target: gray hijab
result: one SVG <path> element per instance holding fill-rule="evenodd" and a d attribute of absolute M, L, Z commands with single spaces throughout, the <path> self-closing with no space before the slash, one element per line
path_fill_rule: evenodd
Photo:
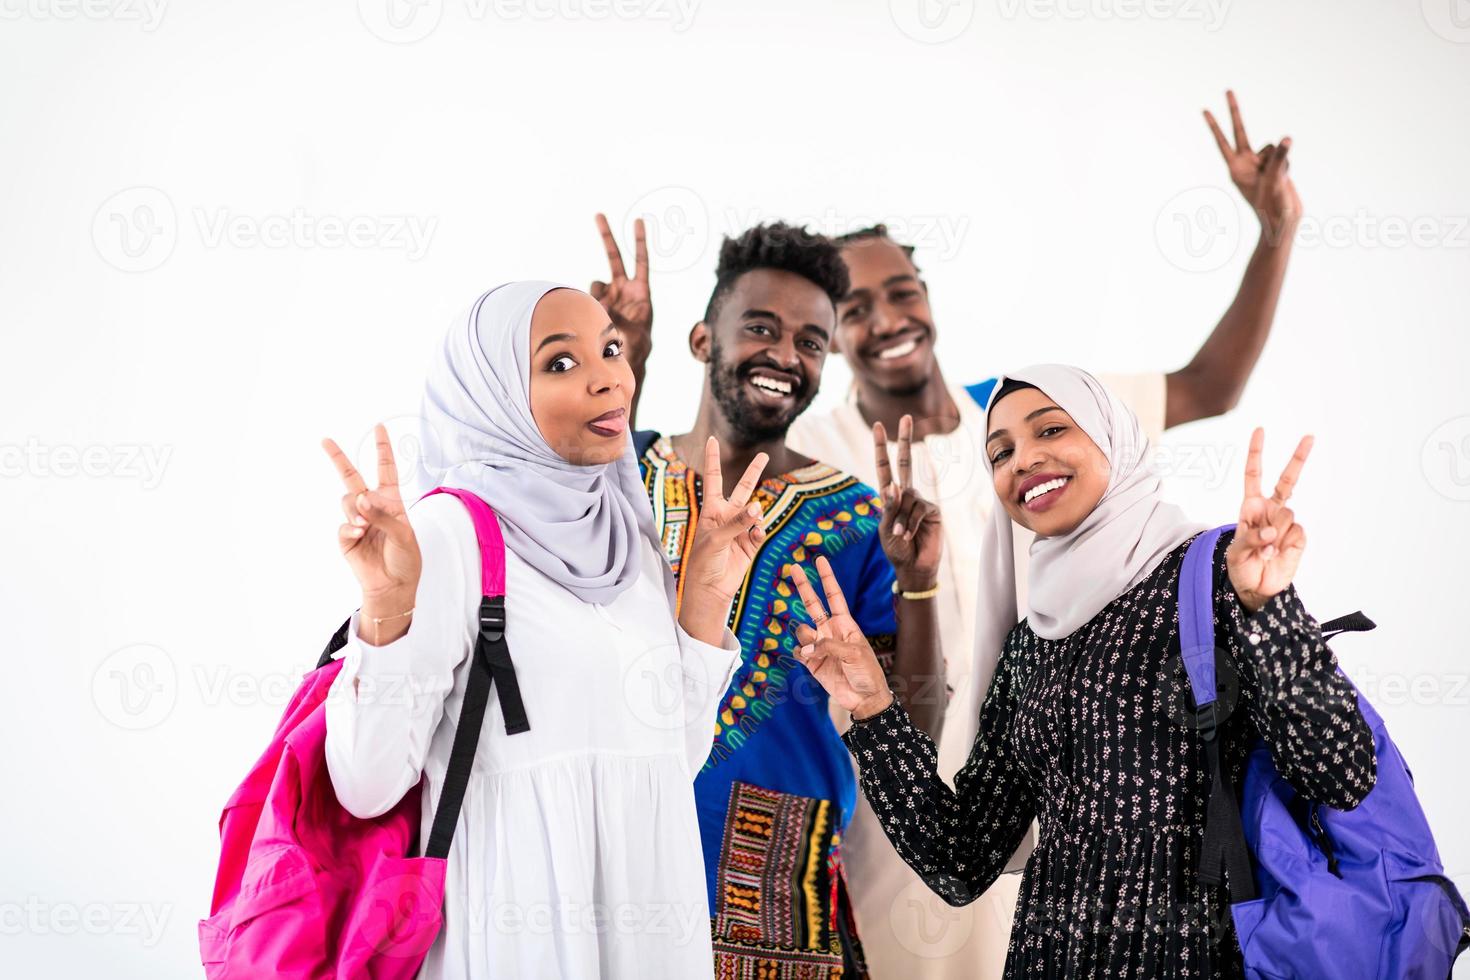
<path fill-rule="evenodd" d="M 482 295 L 453 323 L 429 369 L 420 416 L 420 471 L 416 479 L 424 491 L 438 484 L 475 492 L 497 512 L 507 547 L 520 558 L 586 602 L 608 604 L 637 580 L 640 570 L 642 538 L 659 545 L 630 437 L 622 457 L 604 466 L 579 466 L 564 460 L 544 439 L 530 411 L 530 324 L 536 305 L 547 292 L 567 286 L 541 280 L 505 283 Z"/>
<path fill-rule="evenodd" d="M 992 390 L 997 394 L 1008 379 L 1033 384 L 1070 415 L 1109 460 L 1110 472 L 1107 488 L 1093 511 L 1068 535 L 1035 539 L 1029 550 L 1025 616 L 1032 630 L 1045 639 L 1061 639 L 1080 629 L 1112 601 L 1145 579 L 1176 547 L 1206 528 L 1163 499 L 1162 481 L 1149 462 L 1149 442 L 1132 410 L 1088 372 L 1065 365 L 1038 365 L 1002 376 Z M 981 549 L 975 645 L 970 684 L 976 716 L 956 719 L 966 742 L 973 742 L 978 728 L 979 707 L 989 689 L 1007 634 L 1019 623 L 1012 520 L 997 500 Z M 1026 842 L 1007 869 L 1018 867 L 1029 848 Z M 989 417 L 996 401 L 994 393 L 986 412 L 985 436 L 989 433 Z M 994 468 L 982 446 L 987 474 L 993 478 Z"/>

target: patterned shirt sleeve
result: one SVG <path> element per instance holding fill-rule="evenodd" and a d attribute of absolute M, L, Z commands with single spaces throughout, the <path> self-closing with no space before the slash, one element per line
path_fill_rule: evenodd
<path fill-rule="evenodd" d="M 1338 809 L 1353 809 L 1370 792 L 1377 778 L 1373 735 L 1358 707 L 1355 689 L 1337 667 L 1335 656 L 1323 640 L 1318 623 L 1305 609 L 1293 584 L 1252 615 L 1239 602 L 1225 566 L 1225 540 L 1217 554 L 1216 641 L 1230 651 L 1232 664 L 1240 680 L 1241 699 L 1254 727 L 1268 745 L 1277 771 L 1297 790 L 1313 801 Z"/>
<path fill-rule="evenodd" d="M 843 738 L 860 766 L 862 790 L 899 855 L 947 903 L 958 906 L 973 902 L 999 877 L 1036 815 L 1034 789 L 1015 754 L 1010 731 L 1016 711 L 1018 653 L 1009 646 L 983 705 L 978 735 L 966 765 L 956 774 L 953 791 L 937 774 L 937 752 L 932 738 L 915 727 L 898 701 L 874 717 L 853 724 Z"/>

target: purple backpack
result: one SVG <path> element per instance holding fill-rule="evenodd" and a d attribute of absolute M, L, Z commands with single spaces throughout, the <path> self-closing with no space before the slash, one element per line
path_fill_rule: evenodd
<path fill-rule="evenodd" d="M 1376 712 L 1359 692 L 1358 707 L 1373 733 L 1377 768 L 1375 785 L 1356 808 L 1343 812 L 1305 799 L 1277 772 L 1266 745 L 1258 740 L 1250 749 L 1238 808 L 1220 765 L 1218 733 L 1233 706 L 1228 691 L 1217 692 L 1213 606 L 1215 553 L 1219 535 L 1233 525 L 1202 533 L 1188 548 L 1180 573 L 1179 618 L 1182 657 L 1194 698 L 1195 723 L 1205 741 L 1212 785 L 1199 873 L 1202 881 L 1218 885 L 1227 870 L 1232 915 L 1248 978 L 1419 978 L 1439 980 L 1449 977 L 1456 957 L 1470 945 L 1470 911 L 1444 871 L 1428 824 L 1414 792 L 1412 775 Z M 1322 625 L 1324 639 L 1342 632 L 1372 629 L 1374 624 L 1358 612 Z"/>

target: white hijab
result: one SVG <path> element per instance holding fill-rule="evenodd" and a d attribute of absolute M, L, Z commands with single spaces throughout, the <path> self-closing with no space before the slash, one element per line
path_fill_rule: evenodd
<path fill-rule="evenodd" d="M 988 437 L 995 397 L 1007 380 L 1026 382 L 1038 388 L 1069 415 L 1107 458 L 1110 468 L 1107 488 L 1093 511 L 1068 535 L 1034 539 L 1029 552 L 1026 619 L 1035 633 L 1046 639 L 1062 639 L 1082 627 L 1107 605 L 1146 578 L 1178 546 L 1206 528 L 1163 499 L 1161 479 L 1151 466 L 1148 440 L 1133 412 L 1089 372 L 1065 365 L 1037 365 L 1000 377 L 993 390 L 982 437 Z M 954 719 L 966 742 L 973 742 L 978 729 L 979 710 L 990 687 L 1006 637 L 1018 622 L 1012 520 L 998 500 L 981 546 L 975 644 L 969 691 L 976 709 L 972 717 Z M 1030 851 L 1029 836 L 1006 870 L 1016 869 Z M 989 453 L 981 446 L 988 476 L 994 477 Z"/>
<path fill-rule="evenodd" d="M 566 287 L 553 282 L 527 281 L 503 284 L 480 296 L 451 326 L 429 370 L 420 415 L 421 461 L 416 480 L 422 492 L 439 485 L 469 490 L 484 499 L 496 512 L 509 550 L 586 602 L 607 604 L 635 582 L 640 572 L 642 537 L 659 547 L 651 513 L 629 437 L 622 458 L 602 466 L 579 466 L 566 461 L 548 445 L 534 419 L 530 408 L 530 324 L 536 305 L 548 291 Z M 673 597 L 672 577 L 666 574 L 665 589 Z"/>

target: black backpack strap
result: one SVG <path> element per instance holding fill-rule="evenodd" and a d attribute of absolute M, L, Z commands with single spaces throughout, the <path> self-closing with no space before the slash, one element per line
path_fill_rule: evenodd
<path fill-rule="evenodd" d="M 324 666 L 332 660 L 335 653 L 346 645 L 351 621 L 350 615 L 329 640 L 316 665 L 318 669 Z"/>
<path fill-rule="evenodd" d="M 1376 623 L 1370 619 L 1359 610 L 1319 625 L 1324 642 L 1344 632 L 1365 632 L 1376 628 Z"/>
<path fill-rule="evenodd" d="M 507 736 L 529 731 L 530 725 L 505 635 L 506 629 L 506 607 L 504 595 L 482 595 L 479 611 L 479 630 L 471 659 L 465 690 L 440 799 L 434 815 L 430 836 L 424 856 L 442 858 L 447 856 L 467 788 L 492 686 L 496 687 Z M 347 643 L 351 620 L 350 616 L 331 637 L 316 666 L 325 666 Z M 497 547 L 503 548 L 497 531 L 494 539 Z M 499 584 L 485 584 L 486 588 L 502 588 Z"/>
<path fill-rule="evenodd" d="M 1219 682 L 1230 666 L 1221 662 L 1221 652 L 1215 638 L 1214 598 L 1217 586 L 1216 547 L 1227 527 L 1219 528 L 1197 536 L 1190 544 L 1180 568 L 1178 588 L 1178 617 L 1181 660 L 1189 679 L 1187 707 L 1204 745 L 1210 786 L 1198 872 L 1201 882 L 1211 885 L 1228 884 L 1231 904 L 1256 898 L 1254 869 L 1233 787 L 1229 783 L 1221 757 L 1221 734 L 1233 708 L 1232 698 L 1224 697 Z"/>
<path fill-rule="evenodd" d="M 492 685 L 496 685 L 507 736 L 527 731 L 530 727 L 505 636 L 506 621 L 504 596 L 483 596 L 480 608 L 480 626 L 442 791 L 424 856 L 434 858 L 447 857 L 468 783 Z"/>
<path fill-rule="evenodd" d="M 1226 778 L 1220 754 L 1220 730 L 1212 722 L 1200 728 L 1205 745 L 1208 770 L 1211 782 L 1199 869 L 1200 881 L 1217 886 L 1224 880 L 1228 881 L 1231 904 L 1248 901 L 1257 897 L 1252 857 L 1245 836 L 1238 803 L 1232 787 Z M 1203 712 L 1200 717 L 1212 716 L 1213 712 Z"/>

